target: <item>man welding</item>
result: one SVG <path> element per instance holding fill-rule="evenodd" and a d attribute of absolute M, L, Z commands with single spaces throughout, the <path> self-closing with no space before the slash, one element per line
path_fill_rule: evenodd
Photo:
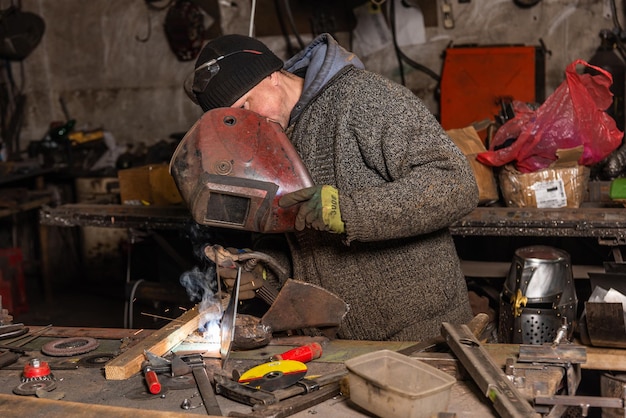
<path fill-rule="evenodd" d="M 421 100 L 408 89 L 364 68 L 358 57 L 343 48 L 328 34 L 322 34 L 295 56 L 284 63 L 265 45 L 257 39 L 240 35 L 225 35 L 209 41 L 200 53 L 193 72 L 185 83 L 188 94 L 206 112 L 222 108 L 242 109 L 262 116 L 284 132 L 310 176 L 298 188 L 279 197 L 275 213 L 292 214 L 289 232 L 257 234 L 252 250 L 268 254 L 280 262 L 288 277 L 314 284 L 335 294 L 347 302 L 349 308 L 337 335 L 344 339 L 421 341 L 439 335 L 442 322 L 467 323 L 472 317 L 465 280 L 448 226 L 474 209 L 478 202 L 478 189 L 468 162 Z M 239 291 L 240 299 L 252 298 L 266 280 L 281 287 L 285 279 L 260 259 L 255 267 L 242 273 Z M 187 169 L 184 164 L 179 164 L 173 174 L 179 187 Z M 222 268 L 219 273 L 231 287 L 235 269 Z"/>

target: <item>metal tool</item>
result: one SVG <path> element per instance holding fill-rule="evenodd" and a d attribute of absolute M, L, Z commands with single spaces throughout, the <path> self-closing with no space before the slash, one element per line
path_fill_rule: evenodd
<path fill-rule="evenodd" d="M 317 391 L 321 388 L 331 384 L 338 384 L 341 379 L 347 375 L 347 370 L 343 368 L 339 370 L 313 379 L 302 379 L 295 384 L 287 388 L 276 390 L 272 392 L 254 388 L 234 381 L 227 376 L 220 374 L 214 374 L 216 393 L 224 396 L 232 400 L 252 406 L 263 405 L 272 405 L 293 397 L 306 394 Z"/>
<path fill-rule="evenodd" d="M 321 357 L 323 350 L 321 345 L 317 342 L 313 342 L 308 344 L 297 347 L 277 355 L 274 355 L 269 359 L 273 361 L 284 360 L 292 360 L 299 361 L 305 363 L 318 358 Z"/>
<path fill-rule="evenodd" d="M 221 322 L 220 351 L 222 369 L 228 359 L 232 343 L 234 336 L 237 307 L 239 296 L 239 288 L 241 277 L 242 267 L 239 266 L 232 293 L 227 307 L 223 315 Z"/>
<path fill-rule="evenodd" d="M 162 388 L 161 384 L 155 371 L 148 366 L 143 369 L 144 376 L 148 389 L 150 393 L 155 395 L 160 393 Z"/>
<path fill-rule="evenodd" d="M 445 321 L 442 326 L 442 333 L 451 350 L 458 358 L 479 388 L 491 402 L 497 412 L 503 417 L 520 418 L 524 417 L 531 418 L 537 418 L 541 417 L 532 407 L 529 402 L 525 400 L 504 373 L 495 363 L 466 325 L 454 325 Z"/>
<path fill-rule="evenodd" d="M 298 396 L 293 397 L 277 403 L 269 405 L 257 405 L 252 408 L 252 412 L 248 413 L 232 412 L 228 415 L 232 417 L 269 418 L 281 418 L 290 416 L 296 413 L 307 409 L 319 404 L 340 394 L 340 386 L 339 382 L 334 382 L 325 385 L 317 390 Z"/>

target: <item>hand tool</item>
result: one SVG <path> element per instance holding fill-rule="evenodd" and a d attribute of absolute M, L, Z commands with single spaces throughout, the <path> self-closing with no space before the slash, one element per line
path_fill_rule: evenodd
<path fill-rule="evenodd" d="M 232 417 L 269 418 L 281 418 L 290 416 L 298 412 L 303 411 L 334 397 L 340 394 L 340 386 L 339 382 L 334 382 L 325 385 L 318 390 L 308 393 L 290 398 L 274 404 L 268 405 L 254 405 L 251 413 L 242 413 L 234 411 L 228 415 Z"/>
<path fill-rule="evenodd" d="M 258 405 L 272 405 L 289 398 L 317 391 L 326 385 L 338 383 L 341 379 L 347 375 L 347 371 L 344 367 L 337 371 L 311 379 L 304 378 L 288 388 L 281 389 L 271 392 L 243 385 L 234 381 L 227 376 L 217 373 L 214 376 L 216 393 L 238 402 L 253 406 Z"/>
<path fill-rule="evenodd" d="M 522 396 L 505 374 L 495 363 L 466 325 L 456 325 L 446 322 L 442 323 L 442 334 L 451 350 L 461 362 L 479 388 L 492 403 L 497 412 L 502 416 L 514 418 L 540 418 L 540 416 Z"/>
<path fill-rule="evenodd" d="M 239 265 L 237 275 L 228 305 L 222 317 L 220 328 L 221 328 L 220 345 L 221 365 L 223 369 L 228 358 L 234 336 L 239 290 L 239 283 L 240 285 L 242 267 Z"/>
<path fill-rule="evenodd" d="M 205 364 L 201 354 L 192 354 L 183 356 L 173 355 L 167 358 L 156 355 L 148 350 L 143 350 L 147 360 L 142 364 L 142 368 L 147 366 L 158 374 L 166 374 L 174 377 L 186 375 L 192 372 L 192 367 Z"/>
<path fill-rule="evenodd" d="M 144 354 L 146 358 L 142 365 L 144 376 L 148 389 L 151 394 L 158 394 L 162 391 L 162 386 L 158 377 L 157 373 L 166 373 L 172 376 L 180 376 L 191 372 L 191 368 L 183 358 L 175 356 L 170 360 L 156 355 L 148 350 L 144 350 Z M 195 358 L 189 361 L 197 361 Z"/>
<path fill-rule="evenodd" d="M 270 359 L 273 361 L 286 360 L 293 360 L 305 363 L 318 358 L 322 356 L 322 347 L 318 342 L 314 342 L 309 344 L 303 345 L 287 351 L 280 354 L 273 355 Z"/>
<path fill-rule="evenodd" d="M 149 392 L 153 394 L 160 394 L 162 387 L 160 383 L 157 375 L 155 371 L 148 366 L 146 366 L 143 370 L 146 383 L 148 387 Z"/>
<path fill-rule="evenodd" d="M 167 360 L 154 354 L 147 350 L 144 350 L 144 356 L 146 357 L 146 361 L 142 364 L 142 368 L 147 386 L 150 393 L 155 395 L 161 392 L 162 387 L 154 367 L 161 367 L 168 368 L 170 362 Z"/>

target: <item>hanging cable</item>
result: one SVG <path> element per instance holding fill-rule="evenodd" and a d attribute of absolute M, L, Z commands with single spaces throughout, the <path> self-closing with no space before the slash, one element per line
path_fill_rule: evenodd
<path fill-rule="evenodd" d="M 291 40 L 285 24 L 282 11 L 280 6 L 281 0 L 274 0 L 275 9 L 281 31 L 285 40 L 286 47 L 288 55 L 291 56 L 295 55 L 296 52 L 291 42 Z"/>
<path fill-rule="evenodd" d="M 304 49 L 305 45 L 302 39 L 296 26 L 296 25 L 291 9 L 290 4 L 290 0 L 284 0 L 283 2 L 289 23 L 290 23 L 292 31 L 298 42 L 300 49 Z"/>
<path fill-rule="evenodd" d="M 388 12 L 391 25 L 392 38 L 398 61 L 402 84 L 405 85 L 403 62 L 405 62 L 416 69 L 423 72 L 438 82 L 440 81 L 440 76 L 429 68 L 421 64 L 414 61 L 403 52 L 398 44 L 396 30 L 395 7 L 396 0 L 390 0 L 388 8 Z"/>
<path fill-rule="evenodd" d="M 254 31 L 255 13 L 256 7 L 256 0 L 252 0 L 251 11 L 249 29 L 249 36 L 252 37 L 253 37 Z"/>

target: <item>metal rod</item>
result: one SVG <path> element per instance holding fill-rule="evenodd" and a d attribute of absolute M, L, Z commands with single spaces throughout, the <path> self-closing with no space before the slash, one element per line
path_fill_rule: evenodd
<path fill-rule="evenodd" d="M 465 368 L 479 388 L 492 403 L 499 415 L 504 418 L 539 418 L 540 414 L 536 412 L 527 400 L 523 397 L 504 373 L 495 363 L 466 325 L 455 325 L 444 322 L 442 328 L 442 333 L 450 348 Z"/>
<path fill-rule="evenodd" d="M 193 367 L 192 372 L 208 415 L 222 416 L 222 413 L 218 403 L 212 386 L 205 367 L 201 366 L 202 367 Z"/>

